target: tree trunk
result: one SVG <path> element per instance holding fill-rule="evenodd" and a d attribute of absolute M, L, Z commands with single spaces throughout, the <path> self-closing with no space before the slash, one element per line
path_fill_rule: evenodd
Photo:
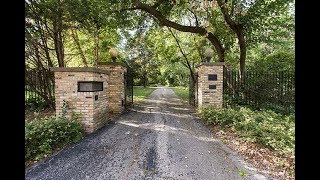
<path fill-rule="evenodd" d="M 79 40 L 78 35 L 75 29 L 72 28 L 71 30 L 71 34 L 76 45 L 81 57 L 83 63 L 85 67 L 88 67 L 88 64 L 85 56 L 80 45 L 80 44 Z"/>
<path fill-rule="evenodd" d="M 53 67 L 53 65 L 52 61 L 50 57 L 49 48 L 48 50 L 47 39 L 45 42 L 45 46 L 44 50 L 46 55 L 46 57 L 48 64 L 49 67 Z"/>
<path fill-rule="evenodd" d="M 61 6 L 61 2 L 60 1 L 58 5 L 57 9 L 58 8 L 57 12 L 56 17 L 53 21 L 53 36 L 55 49 L 59 66 L 60 67 L 65 67 L 64 56 L 64 49 L 62 37 L 62 29 L 63 31 L 62 24 L 62 10 L 60 6 Z"/>
<path fill-rule="evenodd" d="M 246 41 L 245 41 L 243 25 L 235 22 L 232 19 L 228 11 L 227 6 L 225 6 L 225 1 L 221 0 L 217 0 L 217 2 L 223 15 L 225 21 L 235 34 L 237 35 L 240 52 L 240 79 L 242 84 L 243 82 L 244 73 L 245 69 L 246 53 Z"/>
<path fill-rule="evenodd" d="M 237 34 L 239 47 L 240 47 L 240 79 L 243 84 L 244 79 L 243 76 L 244 78 L 245 69 L 246 53 L 246 43 L 245 38 L 243 33 L 243 29 L 244 28 L 240 27 L 236 34 Z"/>
<path fill-rule="evenodd" d="M 46 36 L 44 28 L 42 26 L 38 26 L 40 27 L 39 30 L 41 38 L 43 44 L 42 48 L 45 52 L 46 58 L 47 59 L 48 67 L 53 67 L 53 63 L 51 59 L 48 45 L 48 38 Z M 47 26 L 47 23 L 46 18 L 43 23 L 45 23 L 45 26 Z"/>
<path fill-rule="evenodd" d="M 95 66 L 97 66 L 99 59 L 99 29 L 96 29 L 94 35 L 95 46 L 94 50 L 95 58 Z"/>
<path fill-rule="evenodd" d="M 207 37 L 214 46 L 217 52 L 219 59 L 220 62 L 224 62 L 225 60 L 225 49 L 223 48 L 221 43 L 217 37 L 215 36 L 210 32 L 208 33 L 208 37 Z"/>
<path fill-rule="evenodd" d="M 144 72 L 143 75 L 143 85 L 145 89 L 147 85 L 147 72 Z"/>

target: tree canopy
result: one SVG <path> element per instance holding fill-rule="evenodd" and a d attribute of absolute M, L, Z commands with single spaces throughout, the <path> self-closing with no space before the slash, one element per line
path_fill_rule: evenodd
<path fill-rule="evenodd" d="M 161 83 L 171 85 L 186 85 L 189 79 L 194 77 L 194 69 L 196 64 L 204 61 L 203 53 L 206 48 L 211 47 L 215 52 L 211 61 L 223 61 L 228 66 L 234 69 L 238 69 L 243 73 L 246 69 L 269 70 L 294 70 L 294 1 L 287 0 L 182 0 L 52 0 L 27 0 L 25 4 L 26 18 L 25 39 L 26 69 L 46 69 L 57 66 L 62 67 L 96 66 L 98 61 L 111 61 L 108 48 L 115 47 L 119 50 L 118 61 L 123 61 L 133 67 L 135 72 L 136 83 L 145 85 L 149 83 Z"/>

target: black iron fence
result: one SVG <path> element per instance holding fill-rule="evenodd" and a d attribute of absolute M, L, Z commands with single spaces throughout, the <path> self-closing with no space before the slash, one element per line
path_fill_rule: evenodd
<path fill-rule="evenodd" d="M 54 108 L 55 104 L 54 91 L 54 75 L 52 71 L 46 70 L 37 70 L 29 70 L 25 71 L 25 105 L 27 109 L 31 109 L 33 110 L 38 109 L 42 109 L 48 107 Z M 133 102 L 133 73 L 132 69 L 128 67 L 124 82 L 125 84 L 125 100 L 124 102 L 126 107 L 131 105 Z"/>
<path fill-rule="evenodd" d="M 240 78 L 240 73 L 237 71 L 225 69 L 224 70 L 224 106 L 243 105 L 248 105 L 254 108 L 259 109 L 271 109 L 280 112 L 287 113 L 295 112 L 295 76 L 294 72 L 283 71 L 279 72 L 262 72 L 246 71 L 242 80 Z"/>
<path fill-rule="evenodd" d="M 27 106 L 40 106 L 40 108 L 49 107 L 54 107 L 54 77 L 53 72 L 50 71 L 45 69 L 43 70 L 31 69 L 33 70 L 26 70 L 25 73 L 25 102 Z"/>

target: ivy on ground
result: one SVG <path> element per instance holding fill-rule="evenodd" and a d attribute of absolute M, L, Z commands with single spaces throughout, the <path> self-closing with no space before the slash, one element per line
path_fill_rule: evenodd
<path fill-rule="evenodd" d="M 75 119 L 70 120 L 62 117 L 57 117 L 57 118 L 53 116 L 48 118 L 36 120 L 26 123 L 25 128 L 25 161 L 37 161 L 43 159 L 56 150 L 77 142 L 84 136 L 81 129 L 81 125 L 79 121 Z"/>
<path fill-rule="evenodd" d="M 199 108 L 199 115 L 207 124 L 218 125 L 231 128 L 236 134 L 248 141 L 252 142 L 256 142 L 277 151 L 282 154 L 294 154 L 295 140 L 295 118 L 293 114 L 289 115 L 284 115 L 276 113 L 270 110 L 256 111 L 244 107 L 224 109 L 216 109 L 212 107 L 208 106 Z"/>

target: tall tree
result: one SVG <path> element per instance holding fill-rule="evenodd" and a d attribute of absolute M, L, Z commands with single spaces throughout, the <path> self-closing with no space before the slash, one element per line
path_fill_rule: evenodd
<path fill-rule="evenodd" d="M 235 21 L 231 18 L 231 15 L 227 7 L 229 6 L 225 3 L 228 1 L 217 0 L 217 2 L 219 6 L 225 20 L 225 21 L 232 30 L 236 35 L 238 39 L 238 42 L 240 50 L 240 72 L 240 78 L 243 80 L 242 76 L 243 77 L 245 69 L 246 51 L 246 42 L 245 38 L 244 25 Z M 234 1 L 230 2 L 233 3 L 234 3 Z"/>
<path fill-rule="evenodd" d="M 88 67 L 88 63 L 84 53 L 81 47 L 79 39 L 77 32 L 77 30 L 73 28 L 71 28 L 71 34 L 74 41 L 76 45 L 80 55 L 83 63 L 85 67 Z"/>
<path fill-rule="evenodd" d="M 239 60 L 240 66 L 240 77 L 243 81 L 243 79 L 245 68 L 247 48 L 246 36 L 250 36 L 250 29 L 260 28 L 266 21 L 270 23 L 267 27 L 268 30 L 272 26 L 281 25 L 279 24 L 272 24 L 267 20 L 271 18 L 275 19 L 279 19 L 279 15 L 288 14 L 290 0 L 281 0 L 277 1 L 261 0 L 250 1 L 234 0 L 216 0 L 225 21 L 233 32 L 236 34 L 238 41 L 240 52 Z M 256 23 L 252 23 L 253 20 Z"/>

